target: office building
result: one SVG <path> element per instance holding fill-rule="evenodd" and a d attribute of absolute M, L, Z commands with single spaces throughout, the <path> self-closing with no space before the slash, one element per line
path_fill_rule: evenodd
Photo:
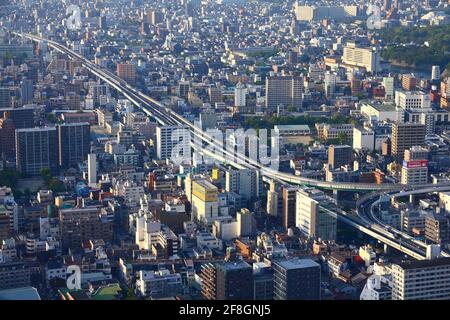
<path fill-rule="evenodd" d="M 392 300 L 450 300 L 450 258 L 440 258 L 431 260 L 418 260 L 402 262 L 391 266 L 392 272 Z"/>
<path fill-rule="evenodd" d="M 296 19 L 300 21 L 319 21 L 325 19 L 340 21 L 351 18 L 356 18 L 358 15 L 358 6 L 353 5 L 347 6 L 311 6 L 299 5 L 297 1 L 294 8 L 295 11 Z"/>
<path fill-rule="evenodd" d="M 85 161 L 90 151 L 90 123 L 72 123 L 70 124 L 61 124 L 57 126 L 59 159 L 59 165 L 63 168 L 76 167 L 80 163 Z"/>
<path fill-rule="evenodd" d="M 402 164 L 401 175 L 401 184 L 405 185 L 410 186 L 424 185 L 428 183 L 428 160 L 413 160 L 409 161 L 405 159 Z"/>
<path fill-rule="evenodd" d="M 329 201 L 323 192 L 315 189 L 301 189 L 297 191 L 296 200 L 296 226 L 305 236 L 312 239 L 331 240 L 336 240 L 337 226 L 337 218 L 329 214 L 320 208 L 320 206 L 326 206 Z"/>
<path fill-rule="evenodd" d="M 403 120 L 403 112 L 405 111 L 399 108 L 393 103 L 376 103 L 372 102 L 368 103 L 364 101 L 361 105 L 361 114 L 368 119 L 373 119 L 379 121 L 377 122 L 382 122 L 387 120 L 394 121 Z M 391 99 L 394 99 L 394 95 L 393 95 Z"/>
<path fill-rule="evenodd" d="M 337 169 L 341 167 L 341 166 L 350 165 L 352 164 L 353 152 L 352 147 L 348 145 L 330 145 L 328 151 L 328 164 Z"/>
<path fill-rule="evenodd" d="M 342 62 L 346 65 L 353 67 L 364 68 L 368 72 L 372 73 L 376 73 L 381 70 L 380 63 L 380 53 L 376 49 L 369 47 L 360 47 L 355 43 L 347 43 L 343 50 Z"/>
<path fill-rule="evenodd" d="M 172 157 L 179 157 L 190 160 L 191 142 L 191 138 L 188 126 L 158 126 L 156 129 L 157 157 L 162 160 L 168 159 L 172 159 Z M 178 153 L 172 154 L 174 150 L 179 151 Z"/>
<path fill-rule="evenodd" d="M 341 137 L 345 137 L 346 143 L 352 143 L 353 136 L 353 132 L 354 124 L 316 124 L 316 129 L 318 130 L 318 134 L 319 138 L 327 141 L 332 140 L 340 139 Z"/>
<path fill-rule="evenodd" d="M 354 128 L 353 131 L 353 149 L 358 150 L 362 150 L 373 151 L 375 147 L 375 132 L 369 129 L 361 128 Z"/>
<path fill-rule="evenodd" d="M 320 300 L 321 296 L 320 289 L 321 277 L 319 264 L 310 259 L 303 259 L 295 258 L 293 259 L 277 261 L 273 262 L 274 276 L 274 300 Z"/>
<path fill-rule="evenodd" d="M 404 160 L 402 164 L 401 179 L 401 183 L 407 185 L 422 185 L 428 183 L 428 155 L 429 151 L 425 148 L 420 146 L 414 146 L 404 151 Z"/>
<path fill-rule="evenodd" d="M 266 80 L 266 108 L 270 110 L 277 110 L 278 105 L 282 105 L 286 108 L 293 107 L 296 111 L 302 108 L 303 99 L 302 97 L 304 89 L 303 88 L 303 78 L 296 76 L 269 76 Z"/>
<path fill-rule="evenodd" d="M 41 175 L 41 171 L 44 169 L 49 169 L 53 175 L 58 172 L 58 155 L 57 132 L 56 127 L 46 127 L 42 128 L 16 129 L 16 164 L 17 170 L 26 175 Z"/>
<path fill-rule="evenodd" d="M 412 146 L 412 147 L 404 151 L 404 160 L 409 161 L 422 160 L 426 160 L 428 159 L 429 151 L 427 148 L 420 146 Z"/>
<path fill-rule="evenodd" d="M 219 215 L 218 188 L 211 183 L 206 180 L 197 180 L 192 182 L 192 220 L 197 222 L 203 225 L 210 225 Z"/>
<path fill-rule="evenodd" d="M 424 145 L 426 130 L 426 126 L 422 124 L 416 123 L 399 123 L 397 122 L 392 124 L 392 137 L 391 141 L 392 143 L 391 150 L 392 154 L 397 160 L 401 160 L 404 155 L 404 151 L 408 149 L 413 146 L 420 145 Z"/>
<path fill-rule="evenodd" d="M 424 111 L 431 110 L 431 104 L 430 95 L 420 91 L 395 91 L 395 104 L 404 110 L 417 109 Z"/>

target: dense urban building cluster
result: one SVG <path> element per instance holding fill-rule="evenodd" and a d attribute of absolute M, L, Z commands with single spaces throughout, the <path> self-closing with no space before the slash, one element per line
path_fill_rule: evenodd
<path fill-rule="evenodd" d="M 450 299 L 450 18 L 450 0 L 375 0 L 381 11 L 376 29 L 368 27 L 368 1 L 346 0 L 311 1 L 215 0 L 135 0 L 15 1 L 0 1 L 0 299 L 85 300 L 140 299 L 215 300 L 373 300 Z M 214 130 L 233 143 L 232 153 L 250 157 L 252 145 L 267 145 L 269 155 L 277 150 L 275 174 L 247 162 L 203 161 L 197 152 L 189 161 L 175 162 L 174 150 L 199 149 L 191 140 L 200 137 L 200 150 L 208 148 L 206 132 Z M 430 54 L 429 65 L 407 63 L 405 50 L 433 50 L 433 38 L 404 42 L 401 33 L 415 28 L 445 30 L 440 61 Z M 171 116 L 165 118 L 143 103 L 137 91 L 158 102 L 155 107 Z M 79 7 L 80 22 L 66 11 L 70 4 Z M 241 139 L 237 129 L 244 129 L 248 135 Z M 262 130 L 269 129 L 269 137 L 261 138 Z M 192 132 L 191 122 L 203 133 Z"/>

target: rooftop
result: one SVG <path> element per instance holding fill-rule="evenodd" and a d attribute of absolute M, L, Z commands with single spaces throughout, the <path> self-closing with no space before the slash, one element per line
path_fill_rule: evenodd
<path fill-rule="evenodd" d="M 401 267 L 401 268 L 406 270 L 411 269 L 427 268 L 441 266 L 446 266 L 446 265 L 450 266 L 450 257 L 446 257 L 448 258 L 441 258 L 430 260 L 413 260 L 403 261 L 397 264 Z"/>
<path fill-rule="evenodd" d="M 0 290 L 0 300 L 41 300 L 41 299 L 37 290 L 33 287 L 22 287 L 20 288 L 8 289 L 4 290 Z"/>
<path fill-rule="evenodd" d="M 304 268 L 320 267 L 320 265 L 312 260 L 311 259 L 307 259 L 293 258 L 295 259 L 291 259 L 282 261 L 276 261 L 275 264 L 287 270 L 301 269 Z"/>

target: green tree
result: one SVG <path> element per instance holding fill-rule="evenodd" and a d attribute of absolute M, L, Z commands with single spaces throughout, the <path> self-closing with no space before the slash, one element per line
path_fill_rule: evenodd
<path fill-rule="evenodd" d="M 2 186 L 6 186 L 12 188 L 10 189 L 15 189 L 17 186 L 19 176 L 20 176 L 18 172 L 14 170 L 9 169 L 5 169 L 7 170 L 0 171 L 0 187 Z"/>
<path fill-rule="evenodd" d="M 343 132 L 342 132 L 338 134 L 338 139 L 340 144 L 344 144 L 347 140 L 347 134 Z"/>
<path fill-rule="evenodd" d="M 41 174 L 42 178 L 47 186 L 48 186 L 52 178 L 52 174 L 49 168 L 45 168 L 41 170 Z"/>

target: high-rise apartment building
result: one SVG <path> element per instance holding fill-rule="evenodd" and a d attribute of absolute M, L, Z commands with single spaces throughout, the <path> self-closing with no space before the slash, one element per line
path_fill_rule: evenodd
<path fill-rule="evenodd" d="M 215 264 L 210 263 L 202 266 L 201 279 L 202 277 L 202 294 L 205 300 L 248 300 L 253 298 L 253 271 L 251 266 L 244 261 L 229 261 L 231 262 L 213 263 Z"/>
<path fill-rule="evenodd" d="M 434 214 L 434 213 L 427 216 L 425 220 L 425 238 L 429 241 L 436 244 L 445 244 L 450 242 L 450 231 L 449 229 L 450 225 L 448 216 L 444 214 Z"/>
<path fill-rule="evenodd" d="M 55 175 L 58 171 L 58 154 L 57 131 L 55 127 L 46 127 L 42 128 L 16 129 L 16 167 L 22 174 L 33 175 L 40 175 L 42 170 L 48 168 Z"/>
<path fill-rule="evenodd" d="M 406 91 L 414 91 L 417 85 L 417 78 L 412 74 L 406 74 L 402 75 L 402 88 Z"/>
<path fill-rule="evenodd" d="M 425 148 L 420 146 L 414 146 L 404 151 L 404 160 L 402 164 L 401 179 L 401 183 L 405 185 L 418 185 L 427 184 L 428 180 L 428 155 L 429 151 Z"/>
<path fill-rule="evenodd" d="M 282 189 L 282 224 L 285 230 L 287 230 L 292 227 L 296 227 L 296 193 L 299 188 L 293 187 L 289 187 L 283 186 Z"/>
<path fill-rule="evenodd" d="M 31 274 L 30 267 L 23 262 L 8 262 L 6 263 L 0 264 L 0 290 L 25 287 L 30 286 L 31 282 Z"/>
<path fill-rule="evenodd" d="M 446 108 L 446 109 L 450 108 L 450 77 L 447 77 L 441 81 L 440 86 L 441 99 L 440 104 L 441 108 Z"/>
<path fill-rule="evenodd" d="M 283 105 L 285 108 L 292 107 L 296 109 L 301 109 L 302 107 L 303 97 L 302 97 L 304 89 L 303 86 L 303 78 L 299 76 L 269 76 L 266 80 L 266 108 L 270 110 L 276 110 L 279 105 Z"/>
<path fill-rule="evenodd" d="M 63 168 L 75 167 L 80 163 L 86 160 L 90 150 L 90 123 L 71 123 L 69 124 L 61 124 L 57 126 L 59 159 L 59 165 Z"/>
<path fill-rule="evenodd" d="M 110 242 L 112 238 L 112 222 L 106 217 L 101 216 L 99 207 L 74 207 L 76 208 L 64 209 L 59 209 L 59 215 L 60 225 L 62 244 L 63 248 L 79 248 L 84 241 L 93 240 L 102 240 L 106 242 Z"/>
<path fill-rule="evenodd" d="M 393 156 L 399 160 L 403 159 L 404 151 L 409 148 L 416 145 L 420 145 L 424 144 L 425 137 L 426 131 L 426 126 L 422 124 L 416 123 L 393 123 L 392 128 L 392 137 L 391 144 L 392 142 L 391 151 Z"/>
<path fill-rule="evenodd" d="M 34 95 L 33 85 L 33 81 L 28 79 L 23 79 L 20 84 L 20 88 L 21 102 L 22 104 L 26 104 L 30 102 L 33 99 Z"/>
<path fill-rule="evenodd" d="M 92 84 L 89 88 L 89 93 L 91 96 L 93 100 L 95 106 L 100 106 L 102 103 L 102 101 L 105 101 L 109 94 L 109 86 L 105 84 Z"/>
<path fill-rule="evenodd" d="M 236 86 L 234 92 L 234 106 L 238 108 L 242 108 L 246 106 L 246 98 L 247 90 L 245 86 L 240 81 Z"/>
<path fill-rule="evenodd" d="M 217 87 L 209 87 L 208 89 L 209 101 L 212 106 L 213 106 L 217 103 L 219 103 L 223 101 L 223 97 L 222 93 L 221 88 Z"/>
<path fill-rule="evenodd" d="M 233 192 L 239 194 L 244 200 L 248 200 L 255 199 L 259 196 L 259 175 L 256 170 L 248 169 L 230 169 L 226 171 L 226 185 L 225 190 L 228 192 Z"/>
<path fill-rule="evenodd" d="M 431 260 L 417 260 L 398 263 L 392 265 L 392 300 L 450 300 L 450 258 L 439 258 Z"/>
<path fill-rule="evenodd" d="M 188 157 L 190 158 L 191 139 L 189 130 L 187 126 L 157 126 L 156 131 L 157 155 L 158 159 L 171 159 L 172 156 Z M 173 154 L 174 149 L 179 152 L 177 154 Z"/>
<path fill-rule="evenodd" d="M 0 119 L 0 158 L 2 155 L 6 158 L 11 159 L 15 159 L 15 130 L 14 121 L 11 119 Z"/>
<path fill-rule="evenodd" d="M 14 121 L 14 125 L 16 129 L 30 128 L 34 127 L 35 115 L 35 106 L 24 106 L 19 108 L 14 108 L 0 109 L 0 117 L 3 117 L 5 119 L 10 119 Z"/>
<path fill-rule="evenodd" d="M 136 72 L 135 65 L 130 63 L 117 63 L 117 67 L 116 72 L 117 70 L 117 76 L 121 78 L 126 81 L 132 85 L 135 84 L 136 78 Z"/>
<path fill-rule="evenodd" d="M 383 77 L 382 84 L 385 90 L 385 98 L 389 100 L 394 99 L 394 78 L 392 77 Z"/>
<path fill-rule="evenodd" d="M 441 73 L 440 66 L 436 65 L 434 65 L 433 67 L 432 65 L 431 81 L 436 82 L 440 81 Z"/>
<path fill-rule="evenodd" d="M 147 20 L 149 24 L 154 25 L 161 23 L 164 21 L 164 14 L 160 11 L 153 9 L 148 9 L 147 12 Z"/>
<path fill-rule="evenodd" d="M 88 154 L 88 181 L 89 185 L 95 185 L 97 182 L 97 159 L 96 154 Z"/>

